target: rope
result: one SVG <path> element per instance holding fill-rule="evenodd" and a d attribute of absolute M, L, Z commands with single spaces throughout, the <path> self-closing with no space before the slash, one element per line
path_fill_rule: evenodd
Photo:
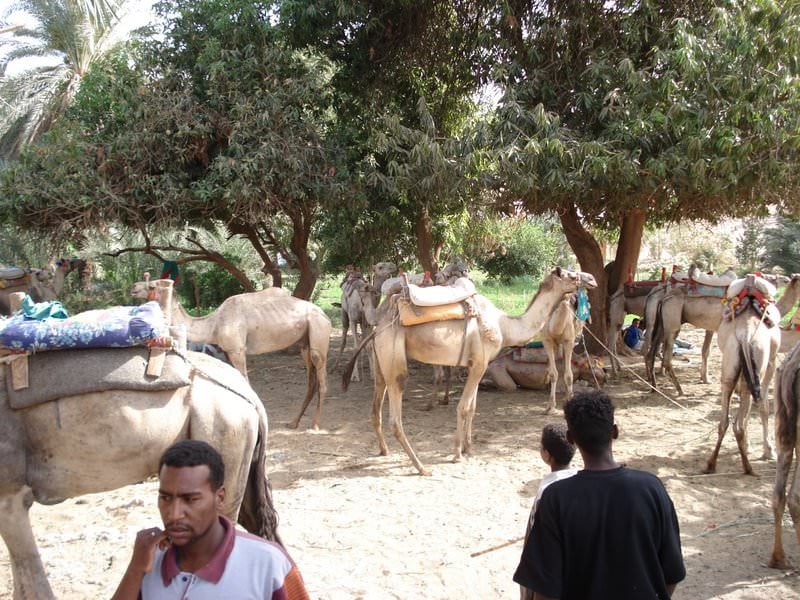
<path fill-rule="evenodd" d="M 688 407 L 683 405 L 667 395 L 657 388 L 653 386 L 647 381 L 640 376 L 633 370 L 626 365 L 620 362 L 620 365 L 630 372 L 637 379 L 653 391 L 659 394 L 668 401 L 682 409 L 688 410 Z M 585 328 L 608 354 L 618 359 L 619 357 L 613 353 L 611 351 L 604 343 L 593 334 L 590 329 Z"/>

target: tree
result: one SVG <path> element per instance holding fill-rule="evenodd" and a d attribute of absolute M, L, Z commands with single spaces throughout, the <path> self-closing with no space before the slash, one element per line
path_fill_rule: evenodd
<path fill-rule="evenodd" d="M 797 4 L 762 2 L 572 2 L 554 0 L 543 2 L 510 2 L 502 31 L 504 91 L 495 122 L 498 174 L 506 201 L 520 201 L 533 213 L 556 212 L 582 268 L 594 274 L 600 286 L 591 294 L 595 332 L 605 327 L 605 296 L 620 285 L 629 267 L 635 268 L 645 222 L 653 226 L 672 222 L 765 214 L 768 203 L 797 204 L 798 87 L 797 82 Z M 619 231 L 618 251 L 614 262 L 605 266 L 595 231 Z"/>
<path fill-rule="evenodd" d="M 765 228 L 762 235 L 765 250 L 763 258 L 763 266 L 768 269 L 775 267 L 781 268 L 785 274 L 800 273 L 800 222 L 789 217 L 780 215 L 774 226 Z"/>
<path fill-rule="evenodd" d="M 91 64 L 106 53 L 114 40 L 113 36 L 125 0 L 19 0 L 0 17 L 0 29 L 6 28 L 6 35 L 0 36 L 0 49 L 6 54 L 0 63 L 0 158 L 7 160 L 16 156 L 23 145 L 30 144 L 51 127 L 54 121 L 70 104 Z M 56 60 L 33 66 L 13 76 L 4 75 L 9 62 L 34 57 L 50 57 Z M 7 21 L 9 17 L 19 9 L 37 20 L 35 26 L 15 26 Z"/>
<path fill-rule="evenodd" d="M 264 271 L 280 286 L 279 254 L 301 273 L 294 294 L 305 299 L 312 293 L 318 273 L 309 245 L 322 207 L 341 202 L 345 168 L 340 168 L 339 149 L 326 136 L 335 119 L 328 84 L 332 69 L 322 57 L 285 48 L 270 21 L 269 4 L 240 0 L 177 1 L 161 3 L 157 9 L 166 24 L 162 39 L 150 42 L 131 56 L 120 55 L 97 70 L 97 80 L 80 93 L 69 122 L 51 132 L 45 147 L 29 149 L 7 173 L 3 184 L 5 217 L 66 238 L 81 235 L 100 224 L 114 223 L 140 231 L 150 240 L 149 230 L 180 229 L 186 224 L 211 230 L 221 223 L 230 234 L 245 237 L 264 262 Z M 200 248 L 205 258 L 225 264 L 221 255 Z M 186 244 L 161 249 L 187 252 Z M 246 290 L 253 285 L 243 277 L 239 279 Z M 139 250 L 156 251 L 150 243 Z"/>
<path fill-rule="evenodd" d="M 486 79 L 492 62 L 480 40 L 489 35 L 481 3 L 467 0 L 446 3 L 430 0 L 422 2 L 361 0 L 345 3 L 336 0 L 286 1 L 280 3 L 281 23 L 294 47 L 312 47 L 323 53 L 337 66 L 332 82 L 337 99 L 339 122 L 345 143 L 366 179 L 361 182 L 358 209 L 338 207 L 335 222 L 349 221 L 358 233 L 346 240 L 332 240 L 339 263 L 394 259 L 404 263 L 414 254 L 424 270 L 435 270 L 445 241 L 451 237 L 450 217 L 467 209 L 481 196 L 469 182 L 474 178 L 479 160 L 466 129 L 475 110 L 472 95 Z"/>

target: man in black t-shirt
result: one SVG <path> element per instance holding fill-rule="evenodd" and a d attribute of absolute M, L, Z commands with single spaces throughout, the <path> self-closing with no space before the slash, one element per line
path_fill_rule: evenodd
<path fill-rule="evenodd" d="M 549 600 L 668 599 L 685 575 L 677 517 L 672 502 L 660 480 L 650 473 L 627 468 L 615 462 L 611 442 L 618 437 L 611 400 L 602 390 L 576 393 L 564 408 L 569 440 L 578 446 L 585 468 L 572 477 L 552 484 L 545 490 L 537 506 L 534 523 L 514 576 L 514 581 L 534 591 L 534 600 Z"/>

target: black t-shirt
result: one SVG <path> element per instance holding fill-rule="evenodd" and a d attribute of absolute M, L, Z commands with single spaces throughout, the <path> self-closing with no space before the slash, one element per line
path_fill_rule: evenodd
<path fill-rule="evenodd" d="M 668 599 L 666 586 L 680 582 L 686 576 L 681 552 L 678 521 L 673 505 L 661 481 L 651 473 L 620 467 L 603 471 L 581 471 L 574 476 L 554 483 L 546 489 L 537 507 L 533 528 L 524 547 L 519 565 L 514 575 L 514 581 L 546 596 L 563 600 Z"/>

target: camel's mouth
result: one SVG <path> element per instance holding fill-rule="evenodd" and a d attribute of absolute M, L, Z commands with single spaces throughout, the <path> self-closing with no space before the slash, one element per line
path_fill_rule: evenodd
<path fill-rule="evenodd" d="M 585 287 L 591 289 L 597 288 L 597 283 L 595 277 L 591 273 L 583 272 L 579 272 L 578 277 L 580 285 Z"/>

